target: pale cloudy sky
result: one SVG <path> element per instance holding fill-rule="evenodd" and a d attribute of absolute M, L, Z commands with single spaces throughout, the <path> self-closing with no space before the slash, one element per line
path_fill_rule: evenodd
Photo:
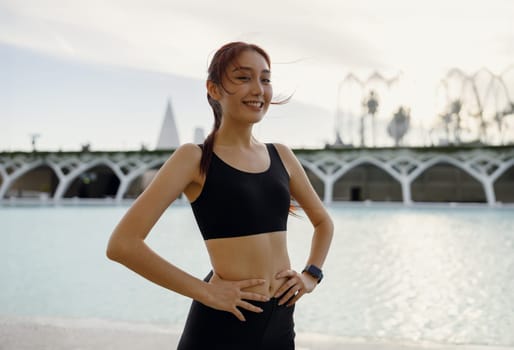
<path fill-rule="evenodd" d="M 192 141 L 193 127 L 200 126 L 209 130 L 213 120 L 205 98 L 203 83 L 210 54 L 227 41 L 242 40 L 257 43 L 271 54 L 275 92 L 294 93 L 293 102 L 288 106 L 272 107 L 269 118 L 255 129 L 260 139 L 284 142 L 294 146 L 318 147 L 332 140 L 339 84 L 350 71 L 363 79 L 376 70 L 389 77 L 401 74 L 399 102 L 411 106 L 414 126 L 430 127 L 436 113 L 435 93 L 438 82 L 449 68 L 458 67 L 471 73 L 485 66 L 498 74 L 514 63 L 514 2 L 509 0 L 468 1 L 454 0 L 415 1 L 411 0 L 258 1 L 92 0 L 0 0 L 0 150 L 30 149 L 29 133 L 41 133 L 38 143 L 40 149 L 78 149 L 81 143 L 91 142 L 93 149 L 137 149 L 143 143 L 154 148 L 167 100 L 171 99 L 182 143 Z M 424 136 L 413 132 L 410 136 L 412 144 Z"/>

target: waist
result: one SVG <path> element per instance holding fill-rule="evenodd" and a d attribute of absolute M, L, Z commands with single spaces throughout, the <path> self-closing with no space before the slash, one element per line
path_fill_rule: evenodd
<path fill-rule="evenodd" d="M 286 236 L 286 232 L 282 231 L 249 236 L 240 237 L 228 239 L 222 239 L 210 240 L 206 242 L 208 249 L 213 269 L 218 276 L 224 280 L 237 281 L 256 278 L 266 280 L 264 284 L 251 287 L 244 290 L 259 293 L 271 297 L 286 279 L 276 279 L 276 275 L 283 270 L 290 268 L 290 262 L 287 250 Z"/>

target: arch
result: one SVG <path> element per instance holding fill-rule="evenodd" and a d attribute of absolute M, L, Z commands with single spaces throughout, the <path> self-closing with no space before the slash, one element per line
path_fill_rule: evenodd
<path fill-rule="evenodd" d="M 465 170 L 460 166 L 456 166 L 453 162 L 443 161 L 439 161 L 424 169 L 411 183 L 411 194 L 413 202 L 486 202 L 486 196 L 483 185 L 478 179 Z"/>
<path fill-rule="evenodd" d="M 379 201 L 402 201 L 402 192 L 401 185 L 395 177 L 381 167 L 371 162 L 360 162 L 346 171 L 342 176 L 338 178 L 334 185 L 333 192 L 333 201 L 362 201 L 366 200 Z"/>
<path fill-rule="evenodd" d="M 146 186 L 143 185 L 144 180 L 146 173 L 141 175 L 140 175 L 135 178 L 131 181 L 130 182 L 127 187 L 127 190 L 122 194 L 123 198 L 131 199 L 135 199 L 136 198 L 142 193 Z"/>
<path fill-rule="evenodd" d="M 426 171 L 426 170 L 435 165 L 441 163 L 447 163 L 461 170 L 477 180 L 481 183 L 482 179 L 469 165 L 470 164 L 463 163 L 453 158 L 449 157 L 445 155 L 441 155 L 430 159 L 426 161 L 417 168 L 409 175 L 409 179 L 414 182 L 416 178 Z"/>
<path fill-rule="evenodd" d="M 338 179 L 348 172 L 357 167 L 364 164 L 369 164 L 374 166 L 384 171 L 385 172 L 397 181 L 401 183 L 401 177 L 399 173 L 395 171 L 391 164 L 384 163 L 370 156 L 365 155 L 357 158 L 349 162 L 343 167 L 337 171 L 334 175 L 335 179 Z"/>
<path fill-rule="evenodd" d="M 147 162 L 148 163 L 140 162 L 139 168 L 131 170 L 127 175 L 122 177 L 122 181 L 116 195 L 116 200 L 120 200 L 124 198 L 137 198 L 144 190 L 153 178 L 155 175 L 156 171 L 152 170 L 151 173 L 149 169 L 159 169 L 168 158 L 166 157 L 160 157 Z M 151 174 L 145 174 L 149 172 Z"/>
<path fill-rule="evenodd" d="M 33 170 L 43 165 L 49 167 L 58 177 L 62 173 L 58 167 L 52 162 L 47 160 L 39 159 L 40 160 L 30 161 L 30 160 L 26 163 L 15 164 L 15 162 L 7 166 L 7 170 L 6 174 L 8 174 L 12 179 L 16 179 Z"/>
<path fill-rule="evenodd" d="M 496 170 L 491 174 L 490 178 L 492 182 L 495 182 L 499 177 L 503 175 L 503 173 L 510 169 L 513 165 L 514 167 L 514 157 L 500 164 Z"/>
<path fill-rule="evenodd" d="M 120 179 L 110 166 L 100 163 L 89 167 L 76 176 L 67 189 L 64 194 L 63 198 L 71 198 L 75 197 L 84 198 L 101 198 L 110 197 L 114 198 L 119 187 L 120 183 Z"/>
<path fill-rule="evenodd" d="M 313 175 L 322 181 L 324 180 L 325 174 L 320 168 L 320 163 L 327 160 L 325 157 L 322 161 L 312 162 L 303 158 L 303 157 L 299 156 L 298 159 L 305 171 L 309 170 L 312 174 Z"/>
<path fill-rule="evenodd" d="M 322 179 L 309 168 L 302 164 L 302 165 L 311 184 L 321 200 L 323 200 L 325 193 L 325 185 Z"/>
<path fill-rule="evenodd" d="M 59 168 L 64 175 L 68 176 L 71 172 L 75 170 L 80 166 L 81 162 L 81 161 L 78 157 L 74 156 L 66 159 L 60 162 L 59 163 Z"/>
<path fill-rule="evenodd" d="M 158 162 L 154 162 L 153 166 L 146 167 L 138 172 L 135 177 L 131 180 L 129 185 L 128 185 L 127 189 L 123 195 L 123 198 L 137 198 L 151 182 L 160 168 L 165 162 L 162 161 Z"/>
<path fill-rule="evenodd" d="M 514 164 L 510 164 L 512 165 L 504 171 L 502 173 L 496 180 L 493 184 L 496 200 L 497 202 L 508 203 L 514 203 Z"/>
<path fill-rule="evenodd" d="M 17 175 L 10 185 L 5 194 L 4 197 L 9 198 L 13 197 L 18 198 L 48 198 L 53 197 L 59 183 L 59 179 L 52 165 L 44 163 L 38 163 L 23 170 Z"/>

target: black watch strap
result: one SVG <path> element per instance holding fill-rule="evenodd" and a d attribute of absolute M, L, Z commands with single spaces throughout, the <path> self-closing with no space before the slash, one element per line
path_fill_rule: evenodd
<path fill-rule="evenodd" d="M 311 264 L 311 265 L 306 266 L 302 272 L 302 273 L 306 272 L 310 275 L 317 279 L 318 283 L 320 283 L 323 278 L 323 274 L 321 269 L 316 266 Z"/>

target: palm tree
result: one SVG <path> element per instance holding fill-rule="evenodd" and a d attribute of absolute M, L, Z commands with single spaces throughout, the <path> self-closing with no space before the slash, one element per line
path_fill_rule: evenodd
<path fill-rule="evenodd" d="M 460 112 L 461 112 L 462 107 L 462 103 L 460 99 L 455 99 L 457 100 L 453 100 L 450 104 L 450 116 L 455 119 L 454 130 L 455 141 L 456 145 L 461 143 L 461 138 L 460 140 L 462 129 L 462 120 Z"/>
<path fill-rule="evenodd" d="M 505 130 L 508 126 L 505 121 L 506 121 L 506 117 L 513 115 L 514 115 L 514 103 L 510 101 L 503 111 L 498 111 L 495 113 L 494 120 L 495 121 L 497 125 L 498 131 L 500 135 L 501 144 L 505 143 L 504 142 L 504 136 Z"/>
<path fill-rule="evenodd" d="M 29 135 L 31 140 L 32 150 L 33 152 L 37 152 L 36 141 L 37 143 L 38 138 L 42 137 L 41 136 L 41 134 L 35 133 Z"/>
<path fill-rule="evenodd" d="M 447 112 L 448 113 L 445 113 L 438 115 L 440 117 L 444 130 L 446 137 L 446 138 L 445 142 L 449 144 L 451 142 L 450 139 L 450 129 L 452 121 L 452 117 L 451 113 Z"/>
<path fill-rule="evenodd" d="M 400 144 L 403 138 L 407 134 L 410 124 L 410 109 L 400 106 L 389 123 L 387 129 L 388 134 L 395 140 L 395 145 L 397 148 Z"/>
<path fill-rule="evenodd" d="M 374 90 L 370 90 L 369 94 L 364 103 L 366 109 L 367 115 L 371 115 L 372 119 L 372 145 L 376 147 L 376 140 L 375 138 L 376 134 L 375 125 L 376 127 L 375 116 L 377 112 L 379 104 L 378 99 Z M 363 118 L 364 120 L 365 114 L 361 118 L 361 143 L 364 144 L 364 123 Z"/>

